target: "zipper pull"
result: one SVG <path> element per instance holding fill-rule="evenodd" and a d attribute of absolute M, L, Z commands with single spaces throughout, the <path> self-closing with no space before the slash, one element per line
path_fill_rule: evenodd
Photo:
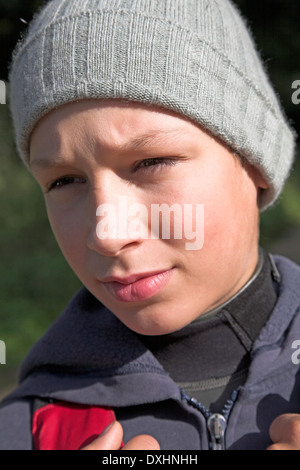
<path fill-rule="evenodd" d="M 225 432 L 227 424 L 225 417 L 220 414 L 216 413 L 211 415 L 208 419 L 207 423 L 208 429 L 210 433 L 211 439 L 211 450 L 225 450 Z"/>

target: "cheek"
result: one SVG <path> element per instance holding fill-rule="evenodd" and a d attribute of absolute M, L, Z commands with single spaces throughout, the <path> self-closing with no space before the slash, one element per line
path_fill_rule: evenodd
<path fill-rule="evenodd" d="M 85 227 L 81 220 L 80 222 L 79 214 L 75 211 L 66 213 L 62 211 L 52 209 L 51 206 L 47 205 L 48 218 L 53 232 L 59 246 L 69 264 L 76 269 L 76 265 L 81 263 L 81 258 L 83 254 L 85 245 L 84 240 L 86 240 Z"/>
<path fill-rule="evenodd" d="M 217 246 L 223 252 L 234 251 L 238 252 L 246 248 L 256 240 L 258 225 L 258 211 L 256 201 L 257 195 L 256 188 L 252 181 L 239 175 L 240 177 L 225 186 L 222 192 L 211 195 L 211 199 L 206 205 L 205 233 L 207 242 Z"/>
<path fill-rule="evenodd" d="M 241 249 L 241 245 L 252 243 L 255 236 L 258 224 L 257 193 L 256 187 L 252 180 L 243 169 L 234 163 L 229 169 L 221 168 L 214 171 L 214 177 L 204 172 L 192 181 L 190 179 L 189 189 L 186 193 L 186 198 L 193 202 L 194 207 L 193 216 L 193 229 L 198 235 L 200 239 L 199 231 L 202 227 L 202 223 L 199 219 L 195 217 L 195 205 L 199 204 L 203 205 L 204 237 L 204 243 L 202 251 L 202 256 L 214 249 L 215 255 Z"/>

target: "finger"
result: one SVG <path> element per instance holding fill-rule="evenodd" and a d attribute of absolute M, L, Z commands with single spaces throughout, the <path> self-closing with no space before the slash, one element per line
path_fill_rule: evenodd
<path fill-rule="evenodd" d="M 153 437 L 149 435 L 140 435 L 131 439 L 122 449 L 123 450 L 160 450 L 160 446 L 157 440 Z"/>
<path fill-rule="evenodd" d="M 282 450 L 288 451 L 297 450 L 294 447 L 287 443 L 277 443 L 279 444 L 274 444 L 270 446 L 265 450 L 270 451 L 284 451 Z"/>
<path fill-rule="evenodd" d="M 271 439 L 275 444 L 279 444 L 291 447 L 295 449 L 300 449 L 300 414 L 285 414 L 281 415 L 274 420 L 270 427 L 270 435 Z"/>
<path fill-rule="evenodd" d="M 115 421 L 109 425 L 98 438 L 97 438 L 90 444 L 81 450 L 119 450 L 122 444 L 123 432 L 122 426 L 119 422 Z"/>

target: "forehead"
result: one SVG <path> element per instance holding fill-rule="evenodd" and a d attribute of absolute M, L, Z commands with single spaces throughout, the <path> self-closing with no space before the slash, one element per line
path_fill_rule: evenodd
<path fill-rule="evenodd" d="M 150 140 L 156 133 L 168 134 L 175 131 L 186 130 L 190 128 L 198 128 L 198 126 L 190 121 L 185 117 L 165 109 L 132 102 L 130 103 L 119 100 L 84 100 L 67 104 L 51 112 L 40 120 L 31 137 L 33 138 L 37 132 L 50 129 L 54 130 L 56 135 L 60 135 L 60 131 L 65 131 L 71 128 L 75 125 L 81 128 L 88 127 L 91 131 L 101 129 L 104 140 L 108 132 L 109 138 L 113 137 L 116 142 L 122 144 L 124 139 L 128 136 L 137 138 L 143 134 L 149 134 Z"/>
<path fill-rule="evenodd" d="M 85 100 L 65 105 L 53 111 L 40 120 L 32 135 L 30 149 L 31 163 L 43 164 L 47 154 L 66 154 L 77 145 L 89 151 L 100 145 L 107 150 L 117 151 L 146 150 L 154 147 L 166 145 L 170 142 L 182 142 L 188 139 L 195 133 L 201 132 L 199 126 L 193 123 L 186 118 L 168 110 L 136 103 L 131 103 L 118 100 Z M 39 156 L 38 160 L 34 157 Z"/>

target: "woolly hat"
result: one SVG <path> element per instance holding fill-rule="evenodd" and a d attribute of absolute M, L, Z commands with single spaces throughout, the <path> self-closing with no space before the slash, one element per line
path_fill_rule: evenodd
<path fill-rule="evenodd" d="M 11 107 L 15 128 L 18 151 L 24 161 L 28 163 L 30 134 L 40 118 L 55 108 L 76 100 L 90 98 L 119 98 L 161 106 L 188 117 L 219 138 L 237 153 L 258 167 L 270 185 L 262 194 L 260 205 L 262 210 L 273 203 L 279 195 L 292 165 L 294 150 L 294 136 L 285 119 L 276 96 L 268 80 L 250 35 L 236 7 L 228 0 L 51 0 L 34 19 L 24 40 L 18 45 L 14 54 L 10 72 Z"/>

